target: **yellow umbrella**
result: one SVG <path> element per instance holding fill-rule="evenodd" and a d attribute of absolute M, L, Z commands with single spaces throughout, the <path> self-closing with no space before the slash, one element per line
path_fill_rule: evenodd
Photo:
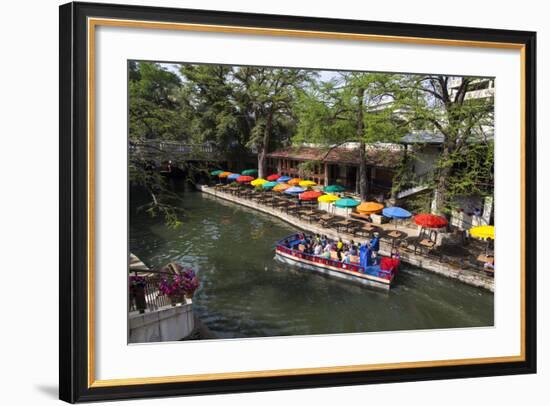
<path fill-rule="evenodd" d="M 282 192 L 287 189 L 291 187 L 291 186 L 285 183 L 279 183 L 279 184 L 275 186 L 272 190 L 275 191 Z"/>
<path fill-rule="evenodd" d="M 230 174 L 231 176 L 232 172 L 228 172 L 226 171 L 221 173 L 217 176 L 220 178 L 227 178 Z"/>
<path fill-rule="evenodd" d="M 249 183 L 253 186 L 259 186 L 267 182 L 268 181 L 262 178 L 258 178 L 254 180 Z"/>
<path fill-rule="evenodd" d="M 384 207 L 384 205 L 376 202 L 364 202 L 357 206 L 357 211 L 363 214 L 372 214 L 380 212 Z"/>
<path fill-rule="evenodd" d="M 289 185 L 294 186 L 298 186 L 302 180 L 303 179 L 298 178 L 294 178 L 289 181 L 288 182 Z"/>
<path fill-rule="evenodd" d="M 330 194 L 326 194 L 319 197 L 317 198 L 318 202 L 325 203 L 331 203 L 336 201 L 340 199 L 338 196 Z"/>
<path fill-rule="evenodd" d="M 300 182 L 299 181 L 299 186 L 306 188 L 317 185 L 316 182 L 309 180 L 305 180 Z"/>
<path fill-rule="evenodd" d="M 494 233 L 494 226 L 490 225 L 486 225 L 482 226 L 478 226 L 474 227 L 469 230 L 470 235 L 476 238 L 487 239 L 493 239 L 495 238 Z"/>

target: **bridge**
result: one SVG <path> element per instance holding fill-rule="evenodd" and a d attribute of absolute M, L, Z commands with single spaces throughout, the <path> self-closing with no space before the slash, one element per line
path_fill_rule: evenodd
<path fill-rule="evenodd" d="M 180 161 L 223 161 L 227 159 L 227 153 L 219 150 L 211 143 L 196 144 L 192 143 L 183 143 L 178 141 L 174 141 L 151 139 L 143 139 L 141 140 L 129 140 L 129 146 L 130 154 L 135 154 L 145 159 L 158 160 L 163 161 L 167 160 Z"/>

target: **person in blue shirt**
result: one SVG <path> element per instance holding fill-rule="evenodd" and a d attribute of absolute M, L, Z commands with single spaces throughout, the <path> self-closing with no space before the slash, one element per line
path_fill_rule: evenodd
<path fill-rule="evenodd" d="M 370 249 L 372 254 L 373 262 L 377 263 L 378 252 L 380 248 L 380 243 L 379 234 L 378 232 L 374 232 L 373 236 L 375 237 L 370 241 Z"/>

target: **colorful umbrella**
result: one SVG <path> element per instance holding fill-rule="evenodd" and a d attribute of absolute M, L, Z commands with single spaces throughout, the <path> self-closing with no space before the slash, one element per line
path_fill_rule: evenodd
<path fill-rule="evenodd" d="M 322 192 L 314 191 L 307 191 L 300 194 L 299 197 L 300 200 L 309 201 L 318 199 L 319 197 L 323 195 L 323 193 Z"/>
<path fill-rule="evenodd" d="M 345 208 L 349 208 L 358 206 L 360 203 L 359 201 L 349 198 L 343 198 L 336 201 L 335 200 L 335 205 L 336 207 Z"/>
<path fill-rule="evenodd" d="M 326 194 L 321 196 L 317 198 L 317 200 L 322 203 L 332 203 L 338 200 L 340 200 L 340 197 L 330 194 Z"/>
<path fill-rule="evenodd" d="M 277 179 L 277 182 L 287 182 L 292 179 L 288 176 L 282 176 Z"/>
<path fill-rule="evenodd" d="M 249 169 L 242 171 L 243 176 L 244 175 L 251 176 L 256 176 L 258 173 L 257 169 Z"/>
<path fill-rule="evenodd" d="M 412 214 L 406 210 L 402 208 L 394 206 L 395 207 L 390 207 L 382 209 L 382 214 L 386 217 L 394 219 L 405 219 L 409 218 L 413 215 Z"/>
<path fill-rule="evenodd" d="M 291 186 L 285 183 L 279 183 L 272 189 L 275 191 L 281 192 L 285 191 L 285 190 L 290 188 Z"/>
<path fill-rule="evenodd" d="M 275 181 L 281 177 L 281 175 L 277 174 L 271 174 L 273 175 L 269 175 L 266 179 L 269 181 Z"/>
<path fill-rule="evenodd" d="M 303 179 L 298 178 L 294 178 L 290 180 L 287 183 L 292 186 L 298 186 L 302 180 Z"/>
<path fill-rule="evenodd" d="M 380 212 L 384 207 L 384 205 L 376 202 L 364 202 L 357 206 L 356 210 L 361 213 L 366 214 L 372 214 Z"/>
<path fill-rule="evenodd" d="M 234 173 L 232 174 L 227 176 L 227 179 L 232 181 L 236 181 L 241 175 L 241 174 Z"/>
<path fill-rule="evenodd" d="M 228 172 L 226 171 L 221 173 L 217 176 L 220 178 L 227 178 L 230 174 L 231 176 L 232 172 Z"/>
<path fill-rule="evenodd" d="M 262 188 L 266 189 L 270 189 L 273 188 L 278 185 L 278 183 L 273 181 L 269 182 L 268 182 L 261 184 Z"/>
<path fill-rule="evenodd" d="M 423 213 L 415 216 L 414 220 L 416 224 L 426 228 L 440 228 L 445 227 L 449 222 L 443 217 L 427 213 Z"/>
<path fill-rule="evenodd" d="M 300 182 L 299 181 L 299 186 L 305 188 L 306 188 L 317 185 L 317 183 L 313 181 L 309 180 L 305 180 Z"/>
<path fill-rule="evenodd" d="M 293 195 L 299 194 L 305 192 L 305 189 L 302 188 L 297 186 L 293 186 L 285 190 L 284 192 L 288 194 L 295 194 Z"/>
<path fill-rule="evenodd" d="M 495 239 L 494 228 L 494 226 L 490 225 L 482 225 L 484 226 L 479 226 L 473 227 L 469 230 L 469 234 L 473 237 L 483 239 Z"/>
<path fill-rule="evenodd" d="M 345 188 L 339 185 L 330 185 L 324 188 L 325 193 L 326 192 L 331 193 L 337 193 L 342 192 L 346 189 Z"/>
<path fill-rule="evenodd" d="M 215 170 L 211 172 L 210 175 L 213 176 L 217 176 L 225 171 L 222 170 Z"/>
<path fill-rule="evenodd" d="M 241 176 L 235 180 L 240 183 L 248 183 L 254 180 L 254 178 L 250 176 Z"/>
<path fill-rule="evenodd" d="M 249 183 L 253 186 L 260 186 L 267 182 L 268 181 L 262 178 L 258 178 L 254 180 Z"/>

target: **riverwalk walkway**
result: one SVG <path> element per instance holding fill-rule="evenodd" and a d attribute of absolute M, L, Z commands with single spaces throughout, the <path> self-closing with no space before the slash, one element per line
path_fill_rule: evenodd
<path fill-rule="evenodd" d="M 226 189 L 201 185 L 197 187 L 206 195 L 236 203 L 281 219 L 298 228 L 313 234 L 321 234 L 333 239 L 341 238 L 347 242 L 352 240 L 359 242 L 365 239 L 369 234 L 369 227 L 381 233 L 380 254 L 390 256 L 392 247 L 398 241 L 391 236 L 401 234 L 408 237 L 399 241 L 399 250 L 402 261 L 434 273 L 458 280 L 464 283 L 494 292 L 494 277 L 487 275 L 483 271 L 462 266 L 460 261 L 442 255 L 440 251 L 423 250 L 413 243 L 418 240 L 419 229 L 415 227 L 409 227 L 405 225 L 383 224 L 373 226 L 365 223 L 366 232 L 362 238 L 356 232 L 352 232 L 346 227 L 351 221 L 346 219 L 334 223 L 326 224 L 318 213 L 316 217 L 307 217 L 307 211 L 298 212 L 291 209 L 290 201 L 285 205 L 268 205 L 266 199 L 250 199 L 235 194 Z M 309 212 L 314 213 L 314 209 Z"/>

